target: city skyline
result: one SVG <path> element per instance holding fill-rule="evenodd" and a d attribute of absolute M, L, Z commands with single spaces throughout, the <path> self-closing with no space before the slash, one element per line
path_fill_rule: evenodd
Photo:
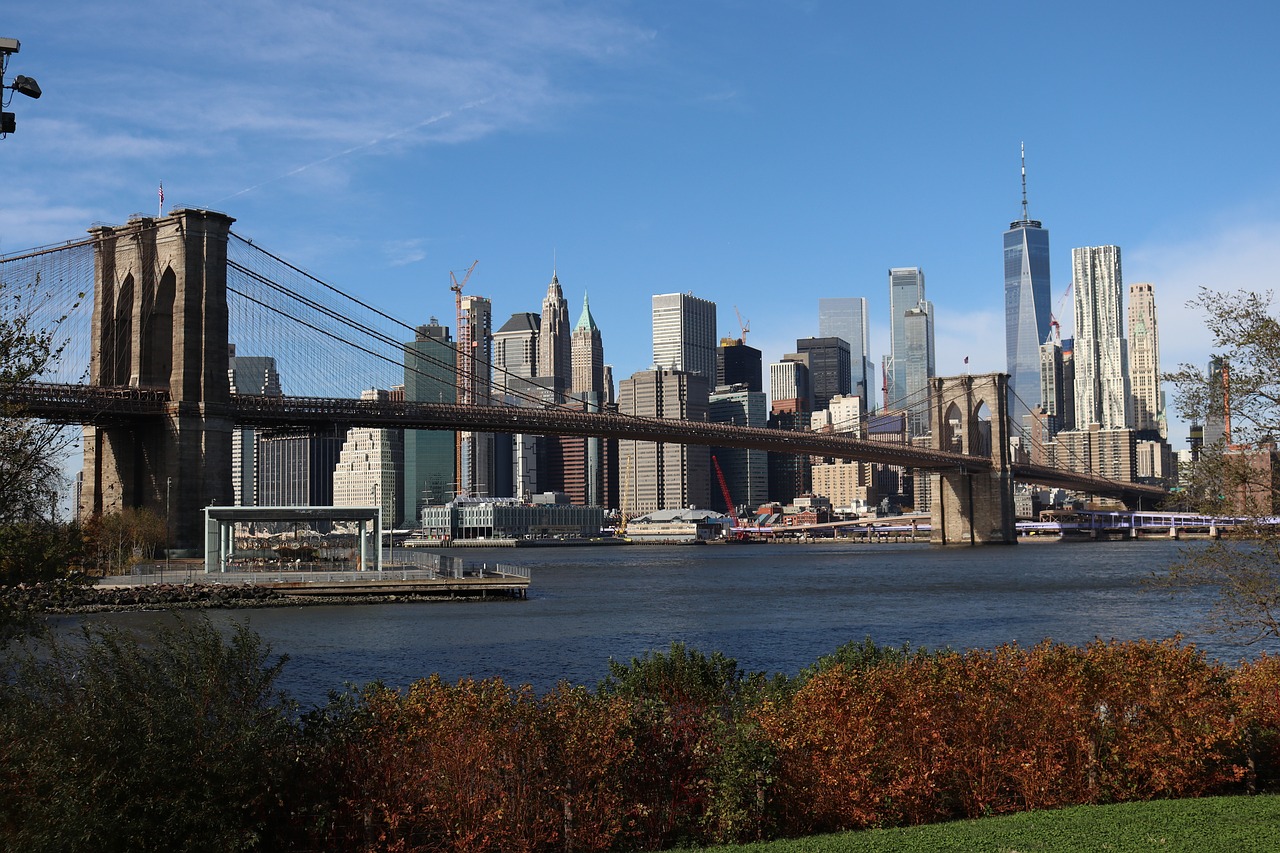
<path fill-rule="evenodd" d="M 1069 281 L 1072 246 L 1122 245 L 1129 280 L 1154 283 L 1161 300 L 1162 363 L 1208 364 L 1208 336 L 1185 304 L 1200 286 L 1226 281 L 1265 291 L 1280 259 L 1280 165 L 1254 156 L 1280 119 L 1256 109 L 1248 81 L 1273 77 L 1280 63 L 1263 38 L 1280 14 L 1268 5 L 1178 16 L 1147 2 L 1109 10 L 1102 28 L 1089 8 L 1027 8 L 1018 15 L 940 5 L 921 16 L 906 9 L 857 9 L 834 3 L 782 4 L 739 16 L 715 4 L 375 3 L 356 18 L 314 1 L 283 10 L 234 1 L 212 8 L 165 8 L 127 14 L 77 1 L 14 9 L 2 34 L 22 41 L 8 70 L 39 78 L 45 97 L 15 104 L 17 131 L 1 141 L 13 163 L 0 216 L 0 253 L 76 238 L 90 223 L 155 212 L 162 180 L 166 203 L 226 210 L 244 235 L 379 306 L 405 306 L 408 323 L 453 315 L 448 273 L 481 259 L 471 286 L 492 299 L 499 316 L 538 309 L 525 295 L 554 263 L 576 299 L 587 289 L 618 377 L 649 367 L 649 340 L 629 332 L 653 293 L 690 289 L 722 306 L 718 336 L 737 336 L 731 306 L 753 323 L 749 340 L 771 364 L 815 330 L 812 297 L 867 297 L 874 360 L 888 348 L 885 267 L 926 268 L 937 313 L 937 372 L 1004 370 L 1003 354 L 984 343 L 1004 336 L 997 232 L 1018 215 L 1018 145 L 1028 145 L 1032 211 L 1053 226 L 1052 303 L 1056 309 Z M 909 34 L 921 59 L 892 76 L 893 46 Z M 1035 61 L 1011 74 L 1006 45 L 1031 39 Z M 1072 105 L 1084 105 L 1105 134 L 1084 134 L 1068 121 Z M 316 67 L 358 69 L 359 88 L 340 76 L 316 74 Z M 783 67 L 761 65 L 757 57 L 784 51 L 795 58 Z M 1170 441 L 1185 447 L 1186 427 L 1170 420 Z M 1082 65 L 1083 52 L 1107 59 Z"/>

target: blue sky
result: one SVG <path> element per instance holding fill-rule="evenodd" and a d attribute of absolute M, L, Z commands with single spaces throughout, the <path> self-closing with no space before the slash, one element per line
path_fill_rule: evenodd
<path fill-rule="evenodd" d="M 39 79 L 43 99 L 14 98 L 18 132 L 1 141 L 0 253 L 78 237 L 92 222 L 124 222 L 132 212 L 156 213 L 156 186 L 163 180 L 167 205 L 215 208 L 237 218 L 236 232 L 414 324 L 434 315 L 453 325 L 449 274 L 480 260 L 467 291 L 492 298 L 496 325 L 516 311 L 538 311 L 555 262 L 575 319 L 586 289 L 617 378 L 650 366 L 649 299 L 655 293 L 686 291 L 718 302 L 721 335 L 737 335 L 736 307 L 751 325 L 748 340 L 773 361 L 816 330 L 819 296 L 866 296 L 873 316 L 872 358 L 888 349 L 887 268 L 921 265 L 937 315 L 938 370 L 944 374 L 1004 370 L 1001 234 L 1020 213 L 1019 143 L 1026 142 L 1030 213 L 1050 230 L 1055 308 L 1069 284 L 1071 247 L 1121 245 L 1125 281 L 1156 284 L 1163 366 L 1207 361 L 1210 340 L 1185 303 L 1200 287 L 1270 289 L 1280 262 L 1280 158 L 1276 158 L 1279 11 L 1267 3 L 1005 3 L 683 2 L 338 2 L 96 3 L 48 0 L 7 9 L 0 34 L 22 42 L 7 71 Z M 1175 424 L 1171 440 L 1183 446 L 1186 427 Z"/>

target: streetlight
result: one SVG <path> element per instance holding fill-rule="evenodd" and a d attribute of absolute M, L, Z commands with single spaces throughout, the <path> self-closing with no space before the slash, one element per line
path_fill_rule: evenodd
<path fill-rule="evenodd" d="M 36 79 L 22 75 L 17 75 L 12 84 L 4 85 L 4 74 L 9 56 L 20 51 L 20 43 L 17 39 L 0 37 L 0 106 L 7 107 L 11 101 L 12 95 L 5 96 L 6 90 L 19 92 L 30 98 L 38 99 L 42 93 Z M 0 110 L 0 139 L 15 131 L 16 121 L 14 113 Z"/>
<path fill-rule="evenodd" d="M 171 492 L 172 476 L 167 477 L 166 492 L 166 514 L 165 518 L 166 530 L 165 569 L 169 569 L 169 565 L 171 546 L 170 496 Z M 164 581 L 164 569 L 162 569 L 161 580 L 162 585 Z"/>

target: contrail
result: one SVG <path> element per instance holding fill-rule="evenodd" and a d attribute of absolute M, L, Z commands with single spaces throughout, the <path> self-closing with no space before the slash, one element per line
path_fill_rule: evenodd
<path fill-rule="evenodd" d="M 303 165 L 270 179 L 231 194 L 214 202 L 215 205 L 256 190 L 270 184 L 298 174 L 306 170 L 372 147 L 383 142 L 450 118 L 456 113 L 472 109 L 489 102 L 493 98 L 486 98 L 465 104 L 456 110 L 449 110 L 387 134 L 374 140 L 351 147 L 328 156 Z"/>

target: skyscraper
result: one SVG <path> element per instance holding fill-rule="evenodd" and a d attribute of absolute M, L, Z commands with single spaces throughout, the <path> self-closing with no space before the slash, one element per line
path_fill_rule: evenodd
<path fill-rule="evenodd" d="M 657 369 L 678 370 L 700 375 L 709 384 L 716 380 L 716 303 L 687 294 L 674 293 L 652 296 L 653 363 Z"/>
<path fill-rule="evenodd" d="M 768 452 L 761 450 L 738 448 L 714 448 L 712 452 L 722 472 L 734 506 L 744 506 L 752 510 L 769 500 L 768 477 Z M 758 390 L 750 390 L 744 385 L 719 387 L 710 397 L 708 418 L 711 422 L 749 427 L 767 427 L 768 413 L 765 394 Z M 711 508 L 721 511 L 727 511 L 718 483 L 713 482 L 711 490 Z"/>
<path fill-rule="evenodd" d="M 236 356 L 235 344 L 229 344 L 229 376 L 231 393 L 237 395 L 281 396 L 282 391 L 274 357 L 252 356 Z M 239 427 L 232 434 L 232 469 L 233 491 L 235 505 L 254 505 L 256 498 L 257 466 L 257 443 L 255 430 L 250 427 Z"/>
<path fill-rule="evenodd" d="M 513 314 L 509 320 L 493 334 L 493 382 L 495 392 L 501 394 L 510 389 L 524 391 L 527 387 L 526 383 L 514 382 L 515 379 L 531 380 L 538 375 L 538 342 L 541 319 L 539 314 L 522 312 Z"/>
<path fill-rule="evenodd" d="M 443 504 L 452 499 L 456 491 L 455 448 L 456 439 L 454 431 L 406 429 L 404 437 L 404 491 L 403 518 L 409 527 L 419 527 L 421 507 L 427 504 Z M 410 402 L 456 403 L 456 351 L 448 328 L 440 325 L 433 316 L 428 324 L 417 327 L 414 341 L 404 344 L 404 399 Z"/>
<path fill-rule="evenodd" d="M 926 390 L 927 383 L 913 385 L 908 382 L 908 363 L 925 364 L 927 377 L 934 374 L 933 351 L 933 306 L 925 298 L 925 279 L 921 268 L 908 268 L 894 268 L 889 270 L 891 323 L 890 328 L 890 352 L 886 362 L 886 393 L 885 406 L 899 409 L 909 398 L 912 403 Z M 917 322 L 923 320 L 923 337 L 918 333 L 912 339 L 918 351 L 911 353 L 912 344 L 907 335 L 907 312 L 917 308 L 922 309 L 923 315 L 916 315 Z"/>
<path fill-rule="evenodd" d="M 571 345 L 567 303 L 563 296 L 558 277 L 553 269 L 553 276 L 542 304 L 542 313 L 538 345 L 538 376 L 550 379 L 558 402 L 563 400 L 571 385 Z"/>
<path fill-rule="evenodd" d="M 487 298 L 479 296 L 463 296 L 461 300 L 462 314 L 462 326 L 459 330 L 459 403 L 486 407 L 492 403 L 492 305 Z M 489 496 L 493 494 L 495 473 L 493 456 L 494 440 L 493 433 L 459 432 L 458 459 L 458 492 L 464 495 Z"/>
<path fill-rule="evenodd" d="M 333 473 L 333 505 L 357 507 L 379 506 L 382 511 L 382 524 L 384 528 L 402 525 L 404 461 L 403 429 L 354 428 L 348 431 Z M 390 395 L 386 390 L 370 389 L 361 393 L 361 400 L 387 401 Z"/>
<path fill-rule="evenodd" d="M 595 401 L 598 405 L 603 399 L 604 376 L 603 350 L 601 333 L 590 311 L 588 299 L 584 293 L 583 307 L 581 314 L 571 334 L 571 389 L 574 396 L 586 400 L 589 395 L 598 395 Z"/>
<path fill-rule="evenodd" d="M 1153 285 L 1149 283 L 1136 283 L 1129 286 L 1128 331 L 1129 367 L 1132 397 L 1132 427 L 1145 435 L 1141 438 L 1166 437 L 1167 428 L 1165 423 L 1160 378 L 1158 327 Z"/>
<path fill-rule="evenodd" d="M 866 298 L 862 297 L 819 298 L 819 337 L 841 337 L 849 343 L 851 356 L 850 363 L 852 392 L 861 398 L 864 411 L 869 411 L 876 403 L 876 372 L 874 363 L 870 358 L 869 316 Z"/>
<path fill-rule="evenodd" d="M 1123 291 L 1120 247 L 1115 246 L 1074 248 L 1072 252 L 1075 325 L 1074 344 L 1075 425 L 1077 430 L 1087 429 L 1090 424 L 1097 423 L 1104 429 L 1123 429 L 1130 424 L 1130 398 L 1127 362 L 1127 349 L 1123 335 Z"/>
<path fill-rule="evenodd" d="M 908 402 L 902 407 L 908 412 L 909 437 L 913 438 L 929 431 L 929 409 L 927 391 L 929 378 L 935 375 L 934 326 L 932 303 L 922 300 L 919 304 L 906 310 L 903 321 L 903 332 L 905 340 L 903 371 L 906 395 L 903 399 Z"/>
<path fill-rule="evenodd" d="M 627 503 L 632 512 L 644 513 L 659 509 L 706 508 L 710 503 L 710 453 L 706 446 L 619 440 L 619 467 L 623 480 L 619 487 L 627 493 Z M 705 420 L 708 412 L 708 381 L 705 376 L 677 370 L 658 369 L 638 372 L 620 383 L 618 404 L 620 413 L 655 418 Z"/>
<path fill-rule="evenodd" d="M 740 338 L 724 338 L 716 351 L 716 374 L 714 386 L 718 388 L 735 385 L 746 385 L 749 391 L 758 392 L 763 391 L 762 376 L 762 351 L 748 345 Z"/>
<path fill-rule="evenodd" d="M 832 397 L 849 395 L 852 391 L 850 346 L 846 339 L 837 336 L 797 339 L 797 352 L 808 355 L 809 373 L 814 410 L 825 409 Z"/>
<path fill-rule="evenodd" d="M 1049 234 L 1039 221 L 1029 220 L 1027 208 L 1025 150 L 1022 162 L 1022 218 L 1012 222 L 1003 237 L 1004 261 L 1004 291 L 1007 370 L 1009 374 L 1009 414 L 1015 424 L 1021 424 L 1023 416 L 1041 403 L 1040 348 L 1050 336 L 1051 306 Z"/>

